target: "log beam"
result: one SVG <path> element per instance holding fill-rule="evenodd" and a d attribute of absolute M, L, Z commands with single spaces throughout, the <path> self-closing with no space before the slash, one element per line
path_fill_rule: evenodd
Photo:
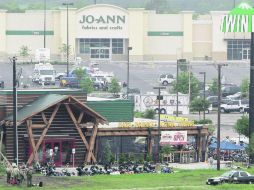
<path fill-rule="evenodd" d="M 93 128 L 92 134 L 90 138 L 89 144 L 89 148 L 86 156 L 86 163 L 91 163 L 91 157 L 93 153 L 95 141 L 96 139 L 98 127 L 98 123 L 96 122 L 95 126 Z"/>
<path fill-rule="evenodd" d="M 58 110 L 60 106 L 60 104 L 57 104 L 48 122 L 48 123 L 44 129 L 36 145 L 35 150 L 37 151 L 39 148 L 48 130 L 51 125 L 52 122 L 55 117 Z M 34 154 L 31 154 L 29 157 L 29 158 L 27 162 L 30 165 L 32 161 L 34 158 Z"/>
<path fill-rule="evenodd" d="M 47 126 L 44 124 L 32 124 L 29 126 L 33 129 L 43 129 Z"/>
<path fill-rule="evenodd" d="M 65 104 L 65 106 L 67 110 L 67 111 L 69 114 L 78 132 L 84 144 L 87 151 L 89 150 L 89 145 L 82 131 L 79 127 L 78 125 L 79 125 L 69 105 L 67 104 Z M 91 157 L 94 163 L 95 161 L 96 163 L 96 159 L 94 155 L 92 154 L 91 153 Z"/>
<path fill-rule="evenodd" d="M 32 120 L 27 120 L 27 129 L 30 145 L 32 146 L 32 150 L 35 160 L 35 161 L 39 161 L 38 156 L 38 154 L 36 148 L 35 141 L 33 136 L 32 127 Z"/>

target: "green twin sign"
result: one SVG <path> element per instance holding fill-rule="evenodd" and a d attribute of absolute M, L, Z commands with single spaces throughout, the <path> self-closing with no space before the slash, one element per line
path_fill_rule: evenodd
<path fill-rule="evenodd" d="M 232 33 L 239 32 L 253 32 L 254 30 L 252 22 L 254 21 L 254 10 L 251 6 L 246 3 L 241 3 L 239 6 L 230 11 L 231 12 L 227 15 L 223 16 L 221 24 L 221 31 L 224 32 L 234 32 Z"/>

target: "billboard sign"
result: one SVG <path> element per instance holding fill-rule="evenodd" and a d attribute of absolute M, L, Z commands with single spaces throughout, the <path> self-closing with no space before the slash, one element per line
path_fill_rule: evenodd
<path fill-rule="evenodd" d="M 161 133 L 161 137 L 160 144 L 163 145 L 183 145 L 187 144 L 187 131 L 162 131 Z"/>

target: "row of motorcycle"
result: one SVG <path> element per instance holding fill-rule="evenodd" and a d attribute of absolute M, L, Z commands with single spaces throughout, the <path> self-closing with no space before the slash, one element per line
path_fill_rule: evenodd
<path fill-rule="evenodd" d="M 156 173 L 155 166 L 149 163 L 145 163 L 142 165 L 132 162 L 127 162 L 129 163 L 125 163 L 118 165 L 120 166 L 112 166 L 106 165 L 102 166 L 94 165 L 86 167 L 83 166 L 76 168 L 78 176 L 88 175 L 89 176 L 105 174 L 111 175 L 130 174 L 150 173 Z M 161 173 L 173 173 L 173 172 L 172 168 L 166 165 L 161 167 Z"/>
<path fill-rule="evenodd" d="M 220 158 L 224 160 L 225 161 L 243 162 L 249 162 L 249 158 L 248 154 L 243 153 L 239 152 L 230 152 L 232 153 L 228 154 L 221 153 Z M 212 151 L 208 153 L 208 157 L 214 157 L 212 158 L 216 160 L 217 158 L 217 154 Z"/>
<path fill-rule="evenodd" d="M 153 173 L 157 172 L 155 169 L 155 165 L 150 164 L 152 163 L 147 162 L 143 164 L 139 164 L 134 162 L 126 162 L 128 163 L 123 163 L 117 166 L 103 165 L 97 165 L 81 166 L 76 168 L 78 177 L 79 176 L 83 176 L 85 175 L 89 176 L 105 174 L 113 175 L 124 174 L 132 174 L 149 173 Z M 44 175 L 45 176 L 71 176 L 75 175 L 75 173 L 68 170 L 68 166 L 64 167 L 61 171 L 57 171 L 55 165 L 52 163 L 48 163 L 44 166 L 40 166 L 39 164 L 34 166 L 34 171 L 35 169 L 36 173 L 40 173 Z M 160 168 L 160 173 L 173 173 L 173 169 L 167 165 L 162 165 Z"/>

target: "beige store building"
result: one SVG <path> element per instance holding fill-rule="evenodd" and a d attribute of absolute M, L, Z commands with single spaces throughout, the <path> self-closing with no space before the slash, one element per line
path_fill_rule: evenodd
<path fill-rule="evenodd" d="M 98 4 L 89 6 L 79 9 L 69 8 L 69 43 L 71 46 L 71 58 L 80 57 L 87 61 L 127 61 L 128 47 L 133 47 L 129 52 L 131 61 L 168 61 L 175 60 L 179 58 L 185 58 L 189 60 L 243 60 L 249 58 L 250 46 L 250 38 L 249 34 L 225 34 L 219 31 L 221 16 L 227 12 L 212 12 L 208 15 L 199 17 L 199 19 L 193 20 L 193 12 L 187 11 L 180 12 L 179 14 L 158 14 L 154 11 L 150 11 L 140 8 L 135 8 L 125 9 L 111 5 Z M 1 58 L 19 54 L 21 46 L 26 45 L 31 51 L 31 58 L 34 57 L 35 50 L 44 46 L 44 15 L 43 11 L 27 11 L 24 13 L 8 13 L 4 10 L 0 10 L 0 54 Z M 46 16 L 46 47 L 51 49 L 51 60 L 57 60 L 64 58 L 60 51 L 60 47 L 67 42 L 67 14 L 66 7 L 58 10 L 47 11 Z"/>

